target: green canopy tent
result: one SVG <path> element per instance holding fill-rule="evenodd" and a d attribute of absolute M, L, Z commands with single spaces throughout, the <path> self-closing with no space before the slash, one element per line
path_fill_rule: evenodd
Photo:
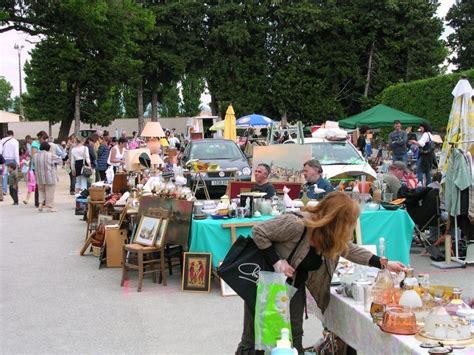
<path fill-rule="evenodd" d="M 411 126 L 418 125 L 421 123 L 428 123 L 425 119 L 400 111 L 382 104 L 381 104 L 351 117 L 344 119 L 338 121 L 340 127 L 344 128 L 353 129 L 365 125 L 371 128 L 379 128 L 392 126 L 395 120 L 399 120 L 403 126 Z"/>

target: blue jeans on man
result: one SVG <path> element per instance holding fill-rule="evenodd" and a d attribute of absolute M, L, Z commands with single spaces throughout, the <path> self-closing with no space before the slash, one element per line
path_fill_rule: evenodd
<path fill-rule="evenodd" d="M 392 156 L 392 160 L 393 162 L 397 161 L 401 161 L 405 163 L 406 165 L 408 162 L 408 156 L 406 151 L 405 153 L 401 154 L 396 154 L 398 155 L 393 154 Z"/>
<path fill-rule="evenodd" d="M 4 195 L 7 195 L 9 190 L 8 187 L 8 164 L 12 162 L 16 164 L 16 160 L 14 159 L 6 159 L 5 157 L 5 170 L 3 173 L 3 178 L 2 187 Z"/>

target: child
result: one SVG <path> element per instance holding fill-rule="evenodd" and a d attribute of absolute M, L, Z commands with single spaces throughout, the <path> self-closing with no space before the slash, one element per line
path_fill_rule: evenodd
<path fill-rule="evenodd" d="M 34 193 L 36 188 L 36 181 L 34 172 L 31 170 L 29 170 L 27 174 L 27 193 L 26 200 L 22 200 L 25 205 L 28 204 L 31 194 L 32 193 Z"/>
<path fill-rule="evenodd" d="M 18 205 L 18 177 L 16 169 L 16 163 L 12 162 L 11 161 L 8 165 L 8 169 L 9 173 L 8 178 L 9 192 L 14 202 L 13 205 Z"/>

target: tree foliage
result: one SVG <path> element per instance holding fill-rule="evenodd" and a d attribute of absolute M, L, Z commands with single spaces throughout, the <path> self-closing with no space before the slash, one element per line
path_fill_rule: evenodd
<path fill-rule="evenodd" d="M 453 97 L 451 93 L 456 84 L 462 75 L 466 76 L 472 84 L 474 81 L 474 69 L 463 72 L 445 75 L 441 75 L 433 78 L 398 84 L 387 87 L 378 97 L 381 103 L 408 113 L 427 119 L 431 124 L 435 130 L 442 130 L 446 127 L 453 101 Z"/>
<path fill-rule="evenodd" d="M 431 77 L 438 74 L 447 52 L 441 39 L 442 21 L 435 16 L 437 0 L 357 0 L 344 2 L 333 0 L 271 2 L 265 1 L 221 2 L 126 0 L 120 2 L 101 0 L 92 2 L 72 0 L 40 2 L 21 0 L 7 0 L 2 12 L 0 32 L 12 28 L 44 35 L 45 46 L 51 49 L 50 59 L 41 47 L 34 53 L 28 70 L 28 112 L 34 117 L 44 117 L 53 121 L 70 119 L 74 88 L 80 87 L 81 119 L 86 122 L 105 124 L 115 116 L 140 117 L 140 110 L 132 107 L 143 98 L 145 108 L 151 100 L 155 109 L 160 102 L 161 111 L 192 116 L 199 111 L 198 92 L 205 81 L 212 97 L 211 109 L 222 117 L 231 101 L 238 116 L 256 112 L 278 119 L 283 116 L 310 124 L 357 113 L 366 105 L 371 105 L 382 90 L 392 84 Z M 40 107 L 40 94 L 53 96 L 59 93 L 58 97 L 45 98 L 46 108 Z M 176 83 L 182 82 L 182 99 L 176 93 Z"/>
<path fill-rule="evenodd" d="M 453 54 L 450 62 L 456 65 L 459 71 L 474 68 L 474 2 L 471 0 L 457 0 L 455 4 L 450 9 L 446 17 L 449 26 L 451 26 L 455 31 L 448 36 L 448 44 Z"/>
<path fill-rule="evenodd" d="M 12 104 L 11 97 L 11 93 L 13 89 L 10 83 L 2 76 L 0 76 L 0 109 L 6 111 L 10 109 Z"/>

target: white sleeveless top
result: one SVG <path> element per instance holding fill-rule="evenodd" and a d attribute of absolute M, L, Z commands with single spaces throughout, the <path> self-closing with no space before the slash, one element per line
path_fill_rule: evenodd
<path fill-rule="evenodd" d="M 114 150 L 116 151 L 115 155 L 115 159 L 117 160 L 121 160 L 123 157 L 123 152 L 125 149 L 121 153 L 119 148 L 116 146 L 114 146 L 110 151 L 107 163 L 112 166 L 119 166 L 122 164 L 120 163 L 115 163 L 111 162 L 111 157 L 113 149 Z"/>

